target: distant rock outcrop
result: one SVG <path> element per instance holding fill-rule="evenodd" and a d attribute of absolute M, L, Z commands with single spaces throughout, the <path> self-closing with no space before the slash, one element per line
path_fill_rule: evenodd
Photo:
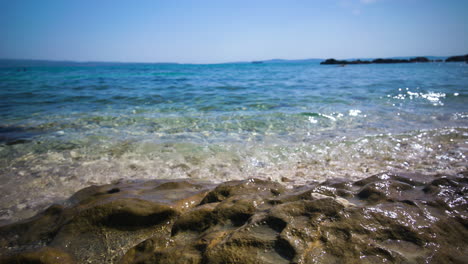
<path fill-rule="evenodd" d="M 468 54 L 466 55 L 456 56 L 452 56 L 446 59 L 445 62 L 468 62 Z"/>
<path fill-rule="evenodd" d="M 397 63 L 405 63 L 426 62 L 430 62 L 432 61 L 425 57 L 414 57 L 416 58 L 406 59 L 384 59 L 380 58 L 369 61 L 363 60 L 356 60 L 350 61 L 342 60 L 328 59 L 320 63 L 321 64 L 323 65 L 336 64 L 344 65 L 349 64 L 376 64 Z"/>
<path fill-rule="evenodd" d="M 411 62 L 430 62 L 432 61 L 425 57 L 414 57 L 416 58 L 412 58 L 408 61 Z"/>
<path fill-rule="evenodd" d="M 321 64 L 368 64 L 373 63 L 370 61 L 364 61 L 358 60 L 352 61 L 340 60 L 336 60 L 332 58 L 331 59 L 327 59 L 327 60 L 320 63 Z"/>

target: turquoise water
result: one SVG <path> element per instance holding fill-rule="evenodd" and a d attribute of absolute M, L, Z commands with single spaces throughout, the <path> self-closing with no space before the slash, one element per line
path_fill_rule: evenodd
<path fill-rule="evenodd" d="M 405 171 L 431 173 L 453 173 L 467 168 L 468 140 L 468 65 L 459 63 L 438 63 L 332 66 L 304 63 L 279 64 L 167 65 L 122 64 L 111 66 L 79 67 L 30 67 L 24 71 L 19 68 L 0 68 L 0 194 L 0 220 L 5 221 L 27 217 L 53 202 L 60 201 L 79 189 L 92 184 L 101 184 L 115 181 L 154 178 L 196 178 L 223 181 L 250 177 L 267 178 L 279 181 L 285 177 L 296 183 L 333 177 L 360 178 L 384 171 Z"/>

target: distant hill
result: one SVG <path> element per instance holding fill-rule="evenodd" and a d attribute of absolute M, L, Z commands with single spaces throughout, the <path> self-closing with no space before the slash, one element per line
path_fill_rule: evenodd
<path fill-rule="evenodd" d="M 319 63 L 324 60 L 323 59 L 317 58 L 313 58 L 309 59 L 300 59 L 296 60 L 280 59 L 259 60 L 251 61 L 239 61 L 235 62 L 219 63 L 222 64 L 251 64 L 249 63 L 258 64 L 273 64 L 292 63 Z"/>
<path fill-rule="evenodd" d="M 408 60 L 412 58 L 419 57 L 424 57 L 429 59 L 430 60 L 444 60 L 449 57 L 445 56 L 397 56 L 395 57 L 384 57 L 384 59 L 393 59 Z M 373 60 L 378 58 L 350 58 L 346 60 L 358 60 L 356 59 L 365 60 Z"/>
<path fill-rule="evenodd" d="M 450 57 L 445 60 L 447 62 L 463 62 L 468 63 L 468 54 L 465 55 L 455 56 Z"/>
<path fill-rule="evenodd" d="M 403 57 L 380 58 L 374 59 L 358 59 L 338 60 L 331 58 L 323 61 L 319 63 L 322 65 L 336 65 L 336 64 L 344 66 L 350 64 L 376 64 L 399 63 L 413 63 L 436 62 L 463 62 L 468 63 L 468 54 L 466 55 L 455 56 L 447 57 L 437 56 Z"/>
<path fill-rule="evenodd" d="M 434 60 L 439 60 L 446 61 L 444 60 L 448 58 L 448 56 L 397 56 L 393 57 L 382 57 L 376 58 L 378 57 L 373 58 L 369 57 L 365 58 L 360 57 L 352 58 L 347 58 L 342 60 L 350 61 L 354 61 L 358 60 L 365 61 L 370 61 L 381 58 L 383 59 L 400 60 L 410 60 L 411 58 L 420 57 L 424 57 L 430 60 L 436 61 Z"/>
<path fill-rule="evenodd" d="M 82 67 L 105 66 L 134 65 L 176 65 L 180 63 L 160 62 L 150 63 L 128 62 L 88 62 L 66 61 L 40 60 L 16 59 L 0 59 L 0 67 Z M 258 64 L 274 64 L 297 63 L 305 63 L 318 64 L 326 59 L 318 58 L 311 58 L 309 59 L 298 59 L 294 60 L 282 59 L 275 59 L 251 61 L 228 62 L 224 63 L 216 63 L 219 64 L 249 64 L 253 63 Z M 445 61 L 449 56 L 419 56 L 424 57 L 432 61 L 440 60 Z M 417 56 L 404 56 L 400 57 L 383 58 L 390 60 L 409 60 Z M 347 61 L 371 61 L 377 58 L 348 58 Z M 461 56 L 455 56 L 456 59 Z"/>
<path fill-rule="evenodd" d="M 336 64 L 343 65 L 343 66 L 349 64 L 381 64 L 386 63 L 384 64 L 391 63 L 422 63 L 431 62 L 433 61 L 425 57 L 413 57 L 415 58 L 405 59 L 400 59 L 380 58 L 372 60 L 342 60 L 328 59 L 319 63 L 322 65 L 328 65 L 332 64 L 332 65 Z"/>
<path fill-rule="evenodd" d="M 144 63 L 110 62 L 87 62 L 65 61 L 38 60 L 16 59 L 0 59 L 0 67 L 80 67 L 107 66 L 130 65 L 134 64 L 137 65 L 144 65 L 165 64 L 178 64 L 176 63 Z"/>
<path fill-rule="evenodd" d="M 388 59 L 403 59 L 408 60 L 415 57 L 424 57 L 430 60 L 444 60 L 448 58 L 447 56 L 409 56 L 407 57 L 391 57 Z"/>
<path fill-rule="evenodd" d="M 302 59 L 296 60 L 278 59 L 273 59 L 262 61 L 265 63 L 318 63 L 324 59 L 312 58 L 310 59 Z"/>
<path fill-rule="evenodd" d="M 157 62 L 153 63 L 124 62 L 87 62 L 65 61 L 34 60 L 20 59 L 0 59 L 0 67 L 78 67 L 107 66 L 130 65 L 175 65 L 180 63 Z M 273 59 L 261 61 L 255 61 L 258 62 L 267 64 L 292 63 L 320 63 L 323 59 L 314 58 L 312 59 L 291 60 L 281 59 Z M 237 62 L 217 63 L 218 64 L 249 64 L 253 61 L 241 61 Z"/>

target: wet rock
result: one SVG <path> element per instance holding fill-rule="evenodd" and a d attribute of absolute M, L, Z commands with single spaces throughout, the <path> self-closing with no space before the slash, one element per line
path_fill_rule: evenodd
<path fill-rule="evenodd" d="M 276 196 L 283 192 L 286 188 L 278 183 L 269 181 L 265 181 L 257 179 L 249 179 L 242 181 L 232 181 L 223 183 L 218 186 L 212 191 L 208 193 L 201 203 L 202 204 L 214 202 L 219 202 L 229 197 L 238 195 L 249 196 L 258 196 L 267 197 Z"/>
<path fill-rule="evenodd" d="M 62 250 L 70 255 L 80 263 L 85 262 L 95 263 L 116 262 L 128 249 L 144 239 L 153 235 L 156 230 L 169 230 L 168 226 L 182 213 L 199 204 L 213 186 L 207 183 L 197 183 L 189 181 L 160 181 L 154 181 L 127 183 L 119 183 L 115 185 L 93 186 L 84 189 L 76 193 L 63 205 L 53 205 L 42 213 L 28 220 L 22 222 L 0 227 L 0 255 L 8 256 L 26 250 L 36 250 L 46 245 Z"/>
<path fill-rule="evenodd" d="M 54 257 L 61 257 L 63 263 L 124 263 L 383 263 L 466 263 L 468 254 L 468 174 L 430 176 L 411 173 L 386 173 L 372 176 L 356 182 L 336 179 L 320 183 L 314 182 L 301 186 L 295 186 L 290 182 L 284 181 L 285 186 L 275 182 L 253 179 L 227 182 L 217 185 L 189 180 L 169 181 L 148 181 L 89 187 L 78 192 L 62 205 L 55 205 L 38 215 L 22 222 L 0 227 L 0 263 L 50 263 Z"/>
<path fill-rule="evenodd" d="M 414 186 L 406 183 L 397 181 L 386 180 L 384 181 L 378 181 L 370 183 L 366 185 L 359 191 L 358 196 L 359 198 L 364 199 L 371 202 L 379 201 L 383 199 L 392 200 L 398 199 L 401 195 L 402 190 L 403 191 L 412 189 Z"/>
<path fill-rule="evenodd" d="M 27 251 L 11 255 L 7 257 L 0 257 L 0 263 L 4 263 L 27 264 L 54 264 L 58 263 L 65 264 L 71 264 L 76 263 L 71 257 L 71 256 L 64 252 L 60 250 L 53 248 L 48 247 L 44 247 L 40 249 L 35 251 Z"/>
<path fill-rule="evenodd" d="M 39 135 L 43 132 L 36 128 L 25 127 L 5 126 L 0 125 L 0 144 L 13 145 L 26 143 L 32 141 L 35 137 Z"/>

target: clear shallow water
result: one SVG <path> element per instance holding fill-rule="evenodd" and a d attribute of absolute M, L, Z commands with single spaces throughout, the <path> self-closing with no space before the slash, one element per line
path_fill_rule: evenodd
<path fill-rule="evenodd" d="M 432 173 L 454 173 L 467 168 L 468 139 L 468 65 L 456 63 L 428 63 L 421 64 L 357 65 L 342 67 L 309 64 L 152 65 L 124 65 L 88 67 L 36 67 L 21 71 L 16 68 L 0 68 L 0 200 L 0 221 L 11 221 L 29 216 L 51 203 L 62 200 L 85 186 L 116 181 L 151 178 L 196 178 L 223 181 L 250 177 L 269 178 L 280 181 L 284 176 L 297 183 L 334 177 L 361 178 L 379 172 L 393 170 Z"/>

